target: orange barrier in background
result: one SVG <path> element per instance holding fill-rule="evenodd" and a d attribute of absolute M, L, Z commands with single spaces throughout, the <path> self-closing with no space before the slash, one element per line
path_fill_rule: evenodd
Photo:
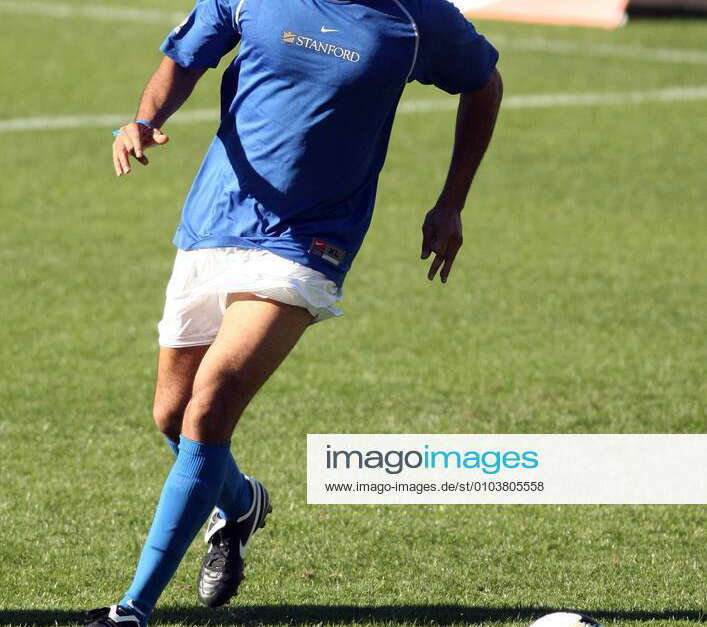
<path fill-rule="evenodd" d="M 453 0 L 467 17 L 557 24 L 591 26 L 606 28 L 616 28 L 624 23 L 628 0 Z"/>

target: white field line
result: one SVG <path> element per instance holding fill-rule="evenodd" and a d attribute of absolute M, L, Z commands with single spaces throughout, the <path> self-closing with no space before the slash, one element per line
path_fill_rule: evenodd
<path fill-rule="evenodd" d="M 503 109 L 507 110 L 597 106 L 610 106 L 697 101 L 707 100 L 707 85 L 696 87 L 678 87 L 659 90 L 616 93 L 576 93 L 527 95 L 509 96 L 504 100 Z M 0 133 L 28 131 L 37 131 L 94 128 L 112 129 L 130 118 L 129 114 L 104 114 L 98 115 L 89 114 L 83 115 L 34 117 L 0 120 Z M 444 99 L 414 100 L 401 103 L 399 110 L 401 114 L 454 111 L 458 105 L 455 98 Z M 213 122 L 219 120 L 219 111 L 215 109 L 202 109 L 178 113 L 170 120 L 170 124 L 182 124 L 200 122 Z"/>
<path fill-rule="evenodd" d="M 0 120 L 0 132 L 57 130 L 95 128 L 103 127 L 108 129 L 112 129 L 124 123 L 131 118 L 131 114 L 88 114 L 86 115 L 51 116 L 46 116 Z M 201 109 L 178 113 L 170 120 L 169 124 L 184 123 L 190 123 L 206 121 L 215 121 L 219 119 L 220 112 L 215 109 Z"/>
<path fill-rule="evenodd" d="M 619 58 L 656 62 L 680 64 L 707 64 L 707 51 L 698 49 L 653 48 L 649 47 L 614 44 L 583 43 L 566 40 L 539 37 L 531 38 L 518 38 L 500 34 L 489 34 L 489 39 L 500 46 L 510 50 L 530 51 L 588 57 Z M 96 4 L 74 4 L 36 0 L 0 0 L 0 12 L 22 15 L 56 18 L 83 18 L 107 21 L 122 21 L 158 23 L 168 25 L 175 25 L 183 19 L 185 12 L 174 12 Z"/>
<path fill-rule="evenodd" d="M 628 92 L 565 93 L 509 96 L 504 99 L 502 109 L 509 110 L 544 108 L 630 105 L 650 103 L 696 101 L 707 100 L 707 85 L 697 87 L 677 87 L 658 90 L 652 90 Z M 408 101 L 401 104 L 399 111 L 403 113 L 419 113 L 457 109 L 457 99 L 431 100 Z"/>
<path fill-rule="evenodd" d="M 615 44 L 587 43 L 551 39 L 539 37 L 531 38 L 516 38 L 500 34 L 488 34 L 489 40 L 501 47 L 511 50 L 534 51 L 587 57 L 620 58 L 666 63 L 683 64 L 707 64 L 707 51 L 695 49 L 654 48 L 650 47 Z"/>
<path fill-rule="evenodd" d="M 102 5 L 82 4 L 74 4 L 28 0 L 0 0 L 0 13 L 10 13 L 14 14 L 56 18 L 83 18 L 107 21 L 120 21 L 143 22 L 166 24 L 172 23 L 176 26 L 184 17 L 187 12 L 170 12 L 155 10 Z"/>

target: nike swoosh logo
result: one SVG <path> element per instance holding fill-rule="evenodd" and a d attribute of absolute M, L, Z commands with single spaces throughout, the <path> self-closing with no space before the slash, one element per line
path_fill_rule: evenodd
<path fill-rule="evenodd" d="M 341 32 L 337 29 L 333 29 L 322 26 L 321 29 L 321 33 L 330 33 Z"/>

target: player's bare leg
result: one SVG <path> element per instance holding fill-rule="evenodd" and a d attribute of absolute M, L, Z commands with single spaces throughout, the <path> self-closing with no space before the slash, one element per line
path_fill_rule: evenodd
<path fill-rule="evenodd" d="M 184 413 L 191 397 L 195 377 L 200 364 L 209 347 L 208 346 L 177 348 L 161 347 L 159 353 L 157 373 L 153 406 L 153 419 L 157 428 L 171 441 L 175 443 L 179 441 Z"/>
<path fill-rule="evenodd" d="M 312 321 L 312 316 L 306 309 L 264 299 L 248 294 L 236 294 L 229 297 L 222 325 L 217 337 L 203 358 L 197 372 L 191 397 L 185 412 L 182 434 L 193 440 L 205 443 L 227 442 L 243 411 L 255 394 L 290 352 Z"/>

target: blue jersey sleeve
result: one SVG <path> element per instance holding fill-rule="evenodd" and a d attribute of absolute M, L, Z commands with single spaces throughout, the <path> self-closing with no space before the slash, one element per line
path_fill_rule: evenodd
<path fill-rule="evenodd" d="M 234 48 L 240 40 L 240 34 L 235 20 L 232 0 L 197 0 L 196 6 L 184 21 L 168 35 L 161 47 L 162 52 L 181 66 L 187 68 L 215 68 L 222 57 Z"/>
<path fill-rule="evenodd" d="M 422 0 L 420 10 L 416 16 L 419 38 L 418 54 L 411 78 L 425 84 L 432 84 L 451 94 L 463 93 L 479 89 L 487 83 L 496 65 L 499 56 L 496 50 L 474 27 L 462 14 L 457 7 L 447 0 Z"/>

